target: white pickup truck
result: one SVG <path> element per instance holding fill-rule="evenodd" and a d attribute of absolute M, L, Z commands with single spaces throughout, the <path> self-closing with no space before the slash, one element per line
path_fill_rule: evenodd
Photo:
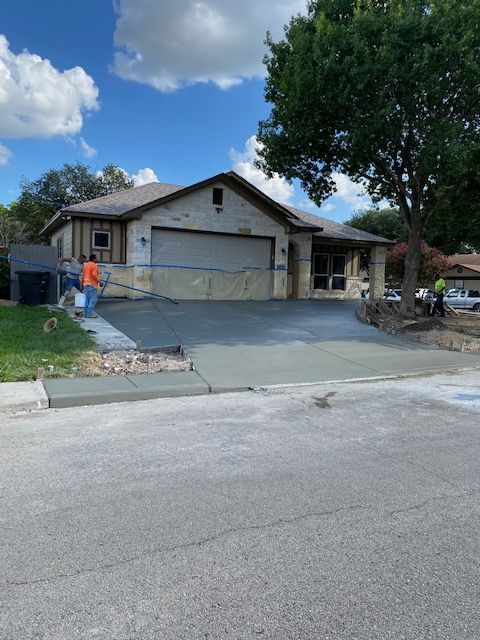
<path fill-rule="evenodd" d="M 454 308 L 467 309 L 471 309 L 480 314 L 480 293 L 478 290 L 456 289 L 450 289 L 444 298 L 445 303 Z"/>

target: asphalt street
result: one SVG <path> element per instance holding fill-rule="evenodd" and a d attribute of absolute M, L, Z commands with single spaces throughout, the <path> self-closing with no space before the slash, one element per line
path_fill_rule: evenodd
<path fill-rule="evenodd" d="M 0 637 L 10 640 L 49 639 L 161 640 L 236 639 L 474 640 L 480 636 L 480 541 L 480 373 L 474 372 L 391 381 L 328 385 L 273 391 L 261 391 L 0 415 L 1 476 Z"/>

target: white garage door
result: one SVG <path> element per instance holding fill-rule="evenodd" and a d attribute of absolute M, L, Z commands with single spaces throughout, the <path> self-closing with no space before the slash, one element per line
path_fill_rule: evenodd
<path fill-rule="evenodd" d="M 272 239 L 154 229 L 152 233 L 152 288 L 155 293 L 181 299 L 268 299 L 271 295 L 271 257 Z"/>

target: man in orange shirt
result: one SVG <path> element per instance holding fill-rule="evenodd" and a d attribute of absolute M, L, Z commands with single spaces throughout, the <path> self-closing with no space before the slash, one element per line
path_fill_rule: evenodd
<path fill-rule="evenodd" d="M 94 310 L 97 300 L 97 288 L 99 284 L 98 260 L 96 255 L 92 254 L 89 258 L 89 261 L 84 264 L 81 279 L 81 283 L 85 297 L 85 301 L 84 314 L 86 318 L 93 318 L 97 317 Z"/>

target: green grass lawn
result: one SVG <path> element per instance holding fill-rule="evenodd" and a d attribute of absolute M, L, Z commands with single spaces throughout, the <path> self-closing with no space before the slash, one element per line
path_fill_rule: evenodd
<path fill-rule="evenodd" d="M 42 366 L 45 370 L 45 377 L 68 377 L 81 375 L 85 370 L 88 358 L 87 353 L 97 350 L 93 339 L 70 318 L 65 312 L 60 310 L 50 311 L 46 308 L 18 305 L 14 307 L 0 307 L 0 382 L 32 380 L 36 378 L 37 369 Z M 43 331 L 44 322 L 53 316 L 58 320 L 57 329 L 49 333 Z M 49 365 L 53 368 L 50 372 Z"/>

